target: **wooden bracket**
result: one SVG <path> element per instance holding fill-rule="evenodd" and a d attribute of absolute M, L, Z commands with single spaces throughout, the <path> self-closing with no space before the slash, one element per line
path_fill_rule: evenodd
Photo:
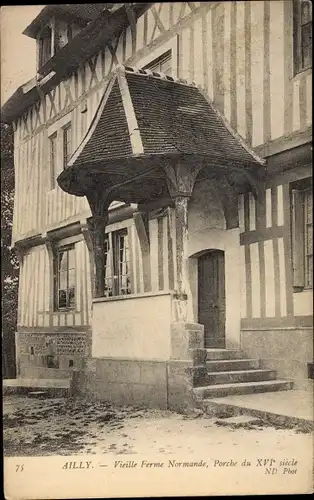
<path fill-rule="evenodd" d="M 179 196 L 183 196 L 190 197 L 192 194 L 196 178 L 198 174 L 203 167 L 202 164 L 195 165 L 191 165 L 187 163 L 182 162 L 179 160 L 176 162 L 168 162 L 162 165 L 166 175 L 166 179 L 169 193 L 172 198 Z"/>
<path fill-rule="evenodd" d="M 94 263 L 91 269 L 95 266 L 94 281 L 94 297 L 100 297 L 104 296 L 105 278 L 105 228 L 108 223 L 109 215 L 108 211 L 110 203 L 113 201 L 107 190 L 103 189 L 101 185 L 100 188 L 89 191 L 86 196 L 90 206 L 92 214 L 92 218 L 90 230 L 93 250 Z"/>

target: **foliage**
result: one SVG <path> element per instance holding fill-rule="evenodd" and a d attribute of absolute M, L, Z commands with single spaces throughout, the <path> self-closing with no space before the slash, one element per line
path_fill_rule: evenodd
<path fill-rule="evenodd" d="M 14 171 L 13 148 L 13 132 L 11 127 L 5 124 L 1 123 L 1 274 L 2 296 L 2 334 L 3 362 L 2 366 L 4 378 L 11 378 L 15 376 L 15 336 L 17 317 L 18 295 L 18 261 L 14 251 L 11 248 L 11 243 L 13 216 L 14 198 Z"/>

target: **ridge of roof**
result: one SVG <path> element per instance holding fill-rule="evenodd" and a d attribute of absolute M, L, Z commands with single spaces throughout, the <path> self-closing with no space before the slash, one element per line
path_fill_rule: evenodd
<path fill-rule="evenodd" d="M 152 71 L 149 69 L 140 69 L 140 68 L 121 65 L 121 66 L 117 67 L 115 71 L 122 71 L 126 73 L 140 75 L 155 78 L 160 80 L 164 80 L 168 82 L 182 85 L 195 88 L 199 88 L 195 82 L 190 82 L 185 79 L 177 77 L 166 75 L 165 73 Z"/>

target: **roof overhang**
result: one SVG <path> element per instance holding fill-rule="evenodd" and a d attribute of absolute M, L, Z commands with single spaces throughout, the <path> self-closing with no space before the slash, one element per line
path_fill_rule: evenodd
<path fill-rule="evenodd" d="M 71 194 L 82 196 L 97 188 L 100 184 L 118 200 L 139 203 L 147 201 L 167 190 L 165 175 L 163 167 L 165 163 L 183 161 L 192 165 L 201 162 L 206 175 L 219 177 L 220 173 L 229 174 L 251 183 L 263 176 L 265 161 L 254 152 L 230 126 L 201 89 L 184 81 L 149 71 L 120 67 L 113 74 L 104 93 L 89 130 L 65 169 L 58 178 L 58 182 L 62 189 Z"/>
<path fill-rule="evenodd" d="M 5 123 L 11 123 L 23 114 L 25 110 L 39 100 L 41 95 L 47 93 L 61 81 L 72 73 L 78 66 L 100 50 L 106 43 L 110 41 L 129 25 L 128 9 L 124 4 L 120 4 L 119 8 L 111 11 L 104 10 L 92 21 L 83 29 L 78 33 L 74 39 L 58 51 L 41 69 L 41 80 L 35 78 L 18 88 L 15 92 L 2 107 L 1 112 L 1 120 Z M 131 5 L 136 17 L 140 17 L 149 7 L 150 3 L 138 2 Z M 52 77 L 43 85 L 40 81 L 52 74 Z"/>
<path fill-rule="evenodd" d="M 79 22 L 85 25 L 89 22 L 93 20 L 105 10 L 109 11 L 118 4 L 108 3 L 102 4 L 74 4 L 46 5 L 29 25 L 24 29 L 23 34 L 27 36 L 35 39 L 38 32 L 44 23 L 48 21 L 52 16 L 75 19 Z"/>

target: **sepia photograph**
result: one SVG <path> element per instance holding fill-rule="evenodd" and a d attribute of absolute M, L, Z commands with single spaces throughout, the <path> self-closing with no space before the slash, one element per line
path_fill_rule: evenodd
<path fill-rule="evenodd" d="M 1 230 L 3 437 L 5 499 L 11 500 L 285 494 L 313 494 L 313 386 L 312 109 L 312 2 L 308 0 L 238 0 L 234 1 L 24 5 L 1 6 Z"/>

